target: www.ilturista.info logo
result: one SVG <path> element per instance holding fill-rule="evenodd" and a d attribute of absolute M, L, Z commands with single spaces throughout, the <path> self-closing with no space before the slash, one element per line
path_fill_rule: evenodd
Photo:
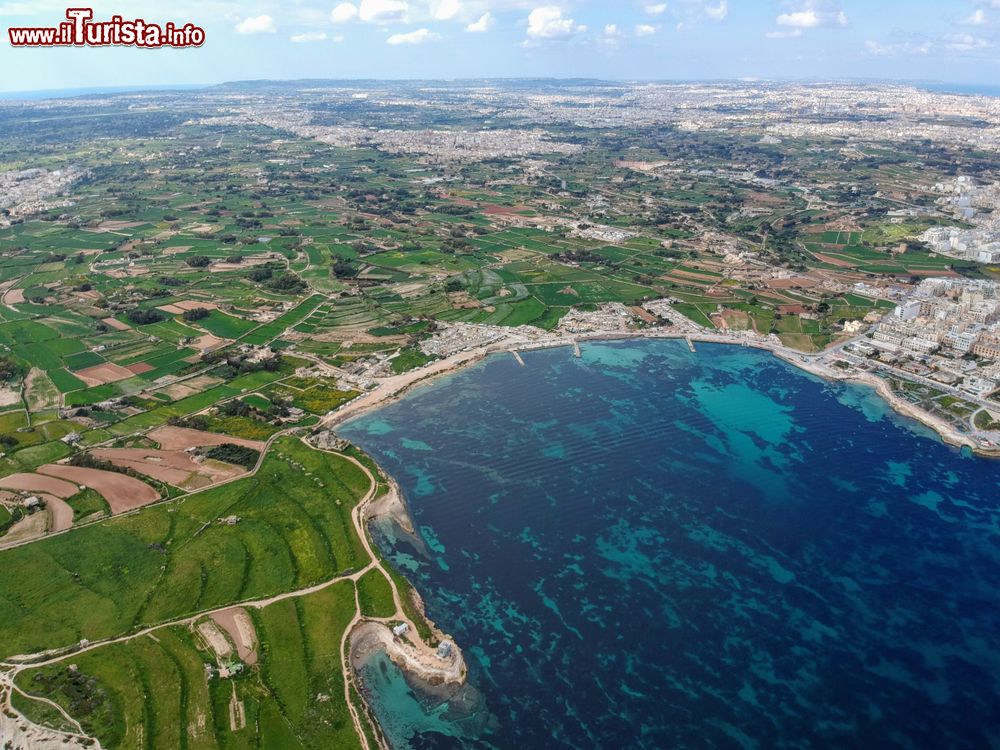
<path fill-rule="evenodd" d="M 11 45 L 17 47 L 90 46 L 131 46 L 145 48 L 176 47 L 199 47 L 205 42 L 205 30 L 189 22 L 180 27 L 170 21 L 162 25 L 148 22 L 142 19 L 125 20 L 117 14 L 107 21 L 94 22 L 92 8 L 68 8 L 65 15 L 68 20 L 54 27 L 27 27 L 9 28 L 8 32 Z"/>

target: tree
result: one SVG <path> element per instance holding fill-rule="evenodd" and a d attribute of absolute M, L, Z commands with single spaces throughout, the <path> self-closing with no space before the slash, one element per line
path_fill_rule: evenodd
<path fill-rule="evenodd" d="M 200 307 L 184 311 L 182 316 L 185 321 L 192 322 L 206 318 L 210 315 L 210 311 L 208 309 Z"/>
<path fill-rule="evenodd" d="M 153 308 L 149 309 L 133 308 L 126 312 L 127 319 L 134 324 L 139 325 L 146 325 L 162 321 L 166 316 L 160 311 Z"/>
<path fill-rule="evenodd" d="M 351 263 L 341 258 L 339 258 L 332 264 L 331 269 L 335 277 L 340 278 L 345 278 L 352 277 L 357 273 L 354 267 Z"/>
<path fill-rule="evenodd" d="M 254 282 L 260 283 L 272 278 L 274 271 L 272 267 L 267 265 L 253 269 L 246 274 L 246 278 Z"/>
<path fill-rule="evenodd" d="M 305 291 L 307 285 L 297 276 L 291 273 L 286 273 L 273 277 L 264 283 L 264 287 L 269 290 L 280 293 L 296 294 Z"/>
<path fill-rule="evenodd" d="M 9 381 L 21 379 L 26 373 L 26 369 L 21 363 L 9 356 L 4 355 L 0 355 L 0 381 Z"/>
<path fill-rule="evenodd" d="M 211 263 L 211 259 L 203 255 L 196 255 L 187 259 L 187 263 L 190 267 L 199 268 L 207 267 Z"/>

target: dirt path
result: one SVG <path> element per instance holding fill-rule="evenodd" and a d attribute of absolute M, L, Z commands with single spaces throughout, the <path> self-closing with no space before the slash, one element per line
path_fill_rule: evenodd
<path fill-rule="evenodd" d="M 376 566 L 390 582 L 399 618 L 409 623 L 412 632 L 414 625 L 403 613 L 398 591 L 371 547 L 363 526 L 363 509 L 375 498 L 379 485 L 377 479 L 366 466 L 352 457 L 330 451 L 322 451 L 340 458 L 358 467 L 370 481 L 370 488 L 352 510 L 352 522 L 371 561 L 363 568 L 349 575 L 338 576 L 306 588 L 261 599 L 233 603 L 175 620 L 150 626 L 131 634 L 95 641 L 82 648 L 68 647 L 75 650 L 53 654 L 47 659 L 36 660 L 38 655 L 13 656 L 1 664 L 8 669 L 0 674 L 0 688 L 7 686 L 15 690 L 14 680 L 21 671 L 60 663 L 84 653 L 111 645 L 124 643 L 153 634 L 158 630 L 179 625 L 190 625 L 207 616 L 223 615 L 239 607 L 260 609 L 276 603 L 316 593 L 347 579 L 355 582 Z M 355 585 L 355 615 L 342 634 L 340 645 L 342 676 L 345 686 L 345 698 L 360 745 L 365 750 L 372 750 L 356 707 L 350 699 L 350 685 L 353 678 L 349 658 L 345 658 L 344 649 L 351 631 L 362 618 L 357 590 Z M 28 696 L 32 699 L 52 703 L 47 699 Z M 53 704 L 61 713 L 65 713 L 57 704 Z M 11 711 L 20 716 L 12 707 L 8 706 Z"/>
<path fill-rule="evenodd" d="M 69 750 L 90 747 L 94 750 L 101 750 L 101 745 L 96 743 L 83 732 L 82 728 L 62 707 L 50 700 L 27 695 L 13 684 L 13 674 L 8 671 L 0 671 L 0 738 L 8 743 L 4 747 L 22 747 L 34 750 Z M 13 708 L 12 701 L 14 691 L 30 700 L 38 700 L 50 706 L 60 714 L 75 731 L 67 731 L 57 730 L 34 723 L 22 715 Z"/>

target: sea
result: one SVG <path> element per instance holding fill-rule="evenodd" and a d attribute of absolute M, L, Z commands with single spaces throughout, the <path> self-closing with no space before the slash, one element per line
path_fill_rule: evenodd
<path fill-rule="evenodd" d="M 823 381 L 757 349 L 700 343 L 692 353 L 683 341 L 584 342 L 579 359 L 570 347 L 525 353 L 523 367 L 505 353 L 418 388 L 404 398 L 342 426 L 341 434 L 367 450 L 401 485 L 418 532 L 412 537 L 384 520 L 374 530 L 381 549 L 421 592 L 429 616 L 461 646 L 469 667 L 468 684 L 460 690 L 444 691 L 412 683 L 383 654 L 371 658 L 360 670 L 363 690 L 396 750 L 674 748 L 1000 748 L 1000 464 L 948 446 L 926 428 L 893 412 L 869 387 Z"/>

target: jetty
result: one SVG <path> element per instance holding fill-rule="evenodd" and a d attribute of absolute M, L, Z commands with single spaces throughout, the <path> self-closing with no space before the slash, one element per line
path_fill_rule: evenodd
<path fill-rule="evenodd" d="M 582 355 L 579 343 L 579 341 L 574 339 L 573 343 L 574 351 L 574 356 L 579 359 Z"/>
<path fill-rule="evenodd" d="M 685 339 L 687 344 L 689 348 L 692 353 L 696 353 L 696 349 L 693 341 L 691 337 L 687 336 Z"/>
<path fill-rule="evenodd" d="M 518 351 L 512 349 L 511 352 L 513 356 L 516 360 L 520 366 L 524 367 L 525 363 L 523 359 Z"/>

